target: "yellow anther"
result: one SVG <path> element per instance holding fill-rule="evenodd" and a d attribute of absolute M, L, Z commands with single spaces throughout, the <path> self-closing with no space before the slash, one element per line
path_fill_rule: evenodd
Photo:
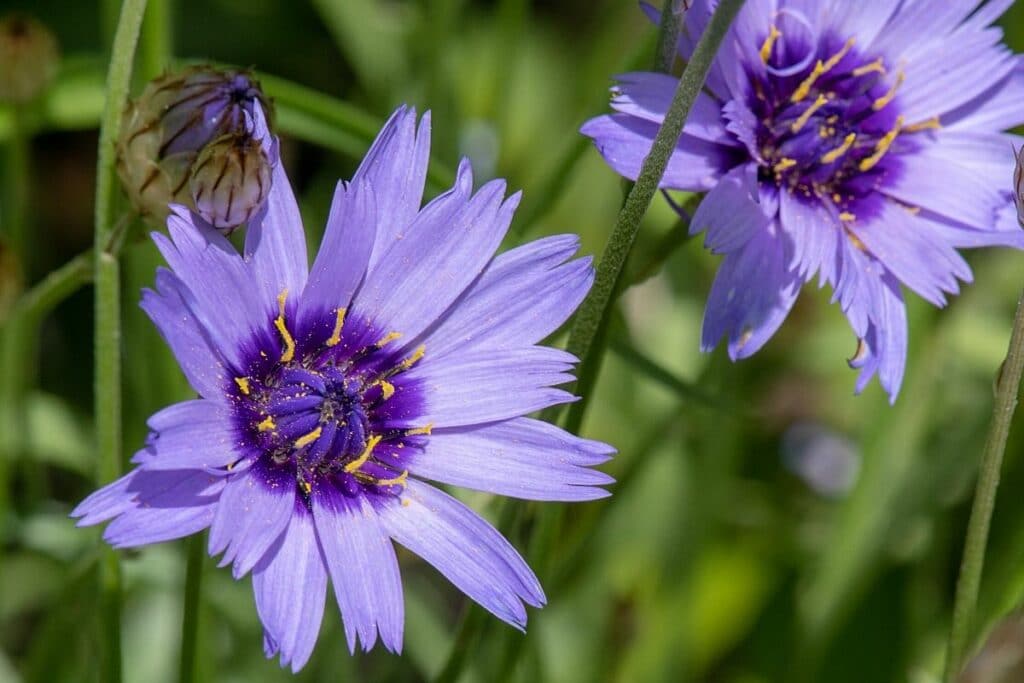
<path fill-rule="evenodd" d="M 904 128 L 902 131 L 912 133 L 930 129 L 941 129 L 941 124 L 940 119 L 937 115 L 924 121 L 909 125 Z"/>
<path fill-rule="evenodd" d="M 402 335 L 398 332 L 390 332 L 384 337 L 376 343 L 376 347 L 382 347 L 386 345 L 392 341 L 399 339 Z"/>
<path fill-rule="evenodd" d="M 839 219 L 844 222 L 852 222 L 856 220 L 856 215 L 850 212 L 841 212 L 839 215 Z"/>
<path fill-rule="evenodd" d="M 875 100 L 872 105 L 872 110 L 879 111 L 887 106 L 895 97 L 897 91 L 904 81 L 906 77 L 904 72 L 902 70 L 898 72 L 895 80 L 889 91 L 884 95 Z"/>
<path fill-rule="evenodd" d="M 401 362 L 399 367 L 403 370 L 406 370 L 410 368 L 421 359 L 422 359 L 425 353 L 425 345 L 420 345 L 413 353 L 413 354 Z"/>
<path fill-rule="evenodd" d="M 312 488 L 310 483 L 305 481 L 303 481 L 299 483 L 303 490 L 307 495 L 310 494 Z"/>
<path fill-rule="evenodd" d="M 381 388 L 382 396 L 383 400 L 386 401 L 390 399 L 395 393 L 395 388 L 393 384 L 385 380 L 380 380 L 378 383 Z"/>
<path fill-rule="evenodd" d="M 344 471 L 350 473 L 357 471 L 371 456 L 374 449 L 380 442 L 382 438 L 380 435 L 374 435 L 367 441 L 363 452 L 357 459 L 347 463 L 344 467 Z"/>
<path fill-rule="evenodd" d="M 408 477 L 408 470 L 404 470 L 401 474 L 393 478 L 376 480 L 376 484 L 380 486 L 400 485 L 404 487 L 406 485 L 406 481 Z"/>
<path fill-rule="evenodd" d="M 797 165 L 797 163 L 793 158 L 783 157 L 779 162 L 775 164 L 774 169 L 777 172 L 781 172 L 793 167 Z"/>
<path fill-rule="evenodd" d="M 850 38 L 837 53 L 824 62 L 820 60 L 816 63 L 812 71 L 799 85 L 792 95 L 790 100 L 794 103 L 800 102 L 807 97 L 817 80 L 836 66 L 846 55 L 853 46 L 855 42 L 855 38 Z"/>
<path fill-rule="evenodd" d="M 817 98 L 800 116 L 791 126 L 791 130 L 794 134 L 799 131 L 819 109 L 828 103 L 828 99 L 825 95 L 821 94 Z"/>
<path fill-rule="evenodd" d="M 276 425 L 272 418 L 273 417 L 268 416 L 261 422 L 257 426 L 258 431 L 261 432 L 271 431 L 275 429 Z"/>
<path fill-rule="evenodd" d="M 878 58 L 873 62 L 856 68 L 851 73 L 854 77 L 858 77 L 875 72 L 883 74 L 886 72 L 882 58 Z"/>
<path fill-rule="evenodd" d="M 248 378 L 244 377 L 237 377 L 233 379 L 241 392 L 245 395 L 250 395 L 250 382 Z"/>
<path fill-rule="evenodd" d="M 843 142 L 839 147 L 828 152 L 821 157 L 821 162 L 824 164 L 829 164 L 834 162 L 847 153 L 856 141 L 856 133 L 851 133 L 846 136 Z"/>
<path fill-rule="evenodd" d="M 312 431 L 302 436 L 294 442 L 294 447 L 297 449 L 302 448 L 312 443 L 318 439 L 322 432 L 322 427 L 318 426 Z"/>
<path fill-rule="evenodd" d="M 870 156 L 862 160 L 859 164 L 859 168 L 862 172 L 866 172 L 875 166 L 887 152 L 901 131 L 903 123 L 903 117 L 902 115 L 897 118 L 894 128 L 883 136 L 878 142 L 875 147 L 875 152 Z"/>
<path fill-rule="evenodd" d="M 867 253 L 869 252 L 865 244 L 853 233 L 847 229 L 846 234 L 848 238 L 854 246 L 856 248 L 862 252 Z"/>
<path fill-rule="evenodd" d="M 331 347 L 337 345 L 341 340 L 341 332 L 347 310 L 346 308 L 338 308 L 336 311 L 336 319 L 332 334 L 326 342 L 326 346 Z"/>
<path fill-rule="evenodd" d="M 768 35 L 764 41 L 760 49 L 760 57 L 763 63 L 767 64 L 770 58 L 772 50 L 778 38 L 782 36 L 782 34 L 774 24 L 770 26 Z"/>
<path fill-rule="evenodd" d="M 426 435 L 431 435 L 433 427 L 433 423 L 428 423 L 426 426 L 409 430 L 405 432 L 405 436 Z"/>
<path fill-rule="evenodd" d="M 279 308 L 279 316 L 275 319 L 274 324 L 280 334 L 285 345 L 285 349 L 280 358 L 280 362 L 289 362 L 294 359 L 295 345 L 294 340 L 290 334 L 285 324 L 285 303 L 287 295 L 287 289 L 284 289 L 277 297 Z"/>

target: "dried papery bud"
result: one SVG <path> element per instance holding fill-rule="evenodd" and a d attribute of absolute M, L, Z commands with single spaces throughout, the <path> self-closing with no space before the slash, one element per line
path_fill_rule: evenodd
<path fill-rule="evenodd" d="M 229 134 L 216 139 L 205 147 L 191 170 L 190 190 L 196 211 L 215 228 L 228 233 L 249 220 L 264 202 L 271 186 L 271 163 L 258 141 L 248 134 Z"/>
<path fill-rule="evenodd" d="M 58 44 L 52 32 L 38 20 L 22 14 L 12 14 L 0 19 L 0 102 L 19 104 L 25 103 L 33 99 L 49 86 L 56 74 L 59 61 Z"/>
<path fill-rule="evenodd" d="M 254 112 L 257 105 L 269 116 L 268 105 L 257 82 L 245 71 L 216 69 L 209 66 L 196 66 L 176 73 L 166 74 L 150 82 L 138 98 L 130 102 L 124 114 L 121 137 L 118 143 L 118 172 L 134 205 L 144 216 L 161 226 L 168 213 L 167 205 L 172 202 L 191 204 L 190 172 L 203 148 L 214 140 L 227 135 L 251 135 Z"/>
<path fill-rule="evenodd" d="M 1018 215 L 1018 220 L 1021 226 L 1024 227 L 1024 147 L 1017 153 L 1015 170 L 1014 175 L 1014 197 L 1016 204 Z"/>

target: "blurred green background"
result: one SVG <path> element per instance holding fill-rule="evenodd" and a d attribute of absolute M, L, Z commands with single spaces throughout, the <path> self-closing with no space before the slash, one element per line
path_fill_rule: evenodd
<path fill-rule="evenodd" d="M 976 280 L 942 312 L 910 297 L 911 355 L 903 391 L 893 408 L 875 383 L 860 397 L 852 396 L 854 339 L 828 292 L 808 287 L 780 332 L 755 358 L 733 365 L 722 350 L 698 352 L 702 309 L 718 260 L 678 234 L 675 213 L 658 197 L 648 215 L 628 270 L 632 283 L 616 313 L 611 345 L 583 433 L 614 444 L 620 453 L 606 468 L 619 482 L 609 500 L 568 506 L 552 551 L 534 563 L 550 598 L 547 609 L 532 612 L 526 637 L 488 617 L 474 638 L 464 639 L 466 681 L 714 681 L 723 683 L 933 681 L 941 666 L 969 501 L 991 405 L 993 379 L 1006 349 L 1015 301 L 1024 281 L 1024 255 L 995 250 L 968 254 Z M 562 231 L 582 234 L 584 252 L 599 255 L 623 197 L 623 185 L 576 132 L 582 121 L 606 110 L 611 75 L 653 64 L 655 32 L 632 1 L 567 1 L 151 0 L 141 42 L 135 91 L 174 60 L 209 60 L 257 68 L 275 99 L 284 154 L 313 244 L 319 239 L 335 181 L 350 176 L 381 121 L 402 101 L 433 111 L 433 172 L 428 194 L 436 194 L 462 154 L 472 157 L 479 181 L 501 176 L 526 193 L 508 243 Z M 76 530 L 67 513 L 96 486 L 91 414 L 91 290 L 85 286 L 42 320 L 35 344 L 12 360 L 29 379 L 18 403 L 19 429 L 4 436 L 9 484 L 0 502 L 0 681 L 97 681 L 97 530 Z M 56 83 L 26 114 L 32 130 L 29 175 L 31 259 L 0 258 L 0 321 L 19 293 L 91 245 L 98 122 L 109 43 L 117 2 L 2 1 L 0 10 L 28 10 L 56 32 L 65 56 Z M 467 606 L 466 600 L 427 565 L 402 552 L 407 614 L 405 654 L 348 654 L 335 607 L 329 604 L 314 659 L 295 678 L 264 657 L 250 585 L 205 562 L 199 641 L 199 681 L 431 681 L 444 665 Z M 176 681 L 185 561 L 184 542 L 125 553 L 124 647 L 126 681 Z M 167 349 L 137 306 L 139 288 L 151 284 L 159 256 L 138 225 L 123 253 L 126 453 L 141 447 L 147 415 L 190 392 Z M 1012 433 L 982 587 L 979 638 L 1024 601 L 1024 439 Z M 993 657 L 1024 657 L 1024 636 L 1005 625 L 1004 634 L 964 681 L 1024 680 L 991 676 Z M 1017 4 L 1003 20 L 1010 46 L 1024 48 L 1024 6 Z M 460 491 L 458 495 L 494 520 L 499 506 L 490 496 Z M 515 526 L 511 541 L 525 552 L 533 530 L 525 521 Z M 0 145 L 8 148 L 12 112 L 0 106 Z M 535 504 L 516 503 L 519 519 L 528 521 Z M 0 188 L 14 182 L 6 170 Z"/>

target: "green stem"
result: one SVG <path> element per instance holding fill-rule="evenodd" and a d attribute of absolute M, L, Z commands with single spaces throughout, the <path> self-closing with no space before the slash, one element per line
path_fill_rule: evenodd
<path fill-rule="evenodd" d="M 621 272 L 635 241 L 642 220 L 657 190 L 672 153 L 682 132 L 687 117 L 704 83 L 716 53 L 735 16 L 745 0 L 721 0 L 681 77 L 667 113 L 637 178 L 624 203 L 598 266 L 594 285 L 576 315 L 567 347 L 568 351 L 581 359 L 578 384 L 582 387 L 593 388 L 599 371 L 602 353 L 601 342 L 606 336 L 601 329 L 606 326 Z M 580 424 L 591 391 L 587 391 L 570 411 L 578 416 L 572 421 Z"/>
<path fill-rule="evenodd" d="M 944 681 L 950 683 L 956 679 L 963 668 L 970 644 L 978 595 L 991 519 L 996 497 L 1002 461 L 1013 416 L 1017 405 L 1021 379 L 1024 372 L 1024 293 L 1017 308 L 1008 351 L 998 376 L 993 415 L 981 460 L 979 477 L 967 531 L 966 541 L 955 596 L 952 625 L 947 653 Z"/>
<path fill-rule="evenodd" d="M 121 116 L 127 100 L 136 48 L 147 0 L 123 0 L 115 34 L 107 80 L 107 94 L 99 137 L 95 208 L 94 256 L 95 260 L 94 407 L 98 454 L 97 484 L 109 483 L 120 475 L 122 467 L 120 279 L 118 258 L 109 250 L 116 236 L 114 209 L 117 191 L 115 146 L 120 130 Z M 115 552 L 109 549 L 105 554 L 100 574 L 103 650 L 101 680 L 117 683 L 121 678 L 120 566 Z"/>
<path fill-rule="evenodd" d="M 30 332 L 28 326 L 12 321 L 3 328 L 0 374 L 0 524 L 9 502 L 9 466 L 24 461 L 24 395 L 29 376 L 29 358 L 35 358 L 31 348 Z M 11 251 L 16 268 L 26 280 L 29 276 L 30 266 L 26 221 L 29 188 L 29 139 L 22 110 L 18 105 L 11 108 L 10 131 L 5 153 L 3 197 L 0 206 L 0 222 L 7 244 Z"/>
<path fill-rule="evenodd" d="M 203 534 L 194 534 L 187 542 L 187 558 L 186 577 L 184 589 L 184 605 L 182 623 L 182 635 L 179 674 L 179 683 L 190 683 L 195 680 L 199 621 L 200 594 L 203 564 L 205 557 L 205 543 Z"/>
<path fill-rule="evenodd" d="M 655 60 L 655 70 L 664 73 L 671 73 L 673 67 L 678 56 L 678 38 L 683 16 L 674 10 L 674 6 L 677 0 L 664 0 L 662 7 L 660 19 L 660 28 Z"/>
<path fill-rule="evenodd" d="M 148 0 L 142 28 L 142 32 L 139 50 L 139 74 L 143 80 L 151 80 L 171 66 L 173 51 L 172 0 Z"/>

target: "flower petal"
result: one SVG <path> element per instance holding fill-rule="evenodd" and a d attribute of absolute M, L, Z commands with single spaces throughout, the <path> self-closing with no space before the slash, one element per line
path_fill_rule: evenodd
<path fill-rule="evenodd" d="M 431 423 L 436 427 L 451 427 L 489 422 L 517 417 L 549 406 L 574 400 L 573 395 L 551 386 L 573 381 L 571 370 L 575 361 L 573 356 L 553 348 L 535 346 L 511 350 L 499 351 L 490 349 L 462 354 L 451 354 L 435 361 L 427 356 L 414 368 L 403 375 L 407 381 L 421 383 L 426 403 L 423 414 L 416 418 L 421 422 Z"/>
<path fill-rule="evenodd" d="M 410 480 L 401 503 L 396 498 L 387 498 L 375 503 L 383 526 L 392 538 L 431 564 L 459 589 L 501 619 L 521 629 L 526 625 L 526 613 L 522 602 L 537 607 L 544 605 L 545 597 L 537 579 L 518 553 L 492 526 L 459 501 L 427 484 Z"/>
<path fill-rule="evenodd" d="M 232 417 L 228 409 L 213 401 L 201 399 L 174 404 L 160 411 L 150 419 L 150 425 L 153 430 L 146 447 L 133 458 L 132 462 L 143 465 L 148 470 L 216 469 L 224 467 L 240 459 L 244 454 L 239 451 L 240 444 L 232 422 Z"/>
<path fill-rule="evenodd" d="M 275 161 L 272 173 L 272 186 L 263 206 L 248 224 L 244 251 L 246 261 L 250 263 L 263 304 L 273 308 L 276 296 L 285 289 L 293 296 L 301 294 L 307 277 L 308 257 L 303 226 L 295 196 L 281 160 L 270 158 Z M 265 126 L 263 111 L 256 105 L 257 129 Z M 277 142 L 268 134 L 263 141 L 265 149 Z"/>
<path fill-rule="evenodd" d="M 408 466 L 413 475 L 446 483 L 514 497 L 537 500 L 581 501 L 606 497 L 610 492 L 598 487 L 613 483 L 612 477 L 589 467 L 607 459 L 613 451 L 607 445 L 581 439 L 547 423 L 525 417 L 502 422 L 463 428 L 434 430 L 422 452 L 413 452 L 408 461 Z"/>
<path fill-rule="evenodd" d="M 292 672 L 297 673 L 307 663 L 317 639 L 322 621 L 326 597 L 327 574 L 318 544 L 312 516 L 299 504 L 288 522 L 287 528 L 253 571 L 253 586 L 257 611 L 264 628 L 265 651 L 268 657 L 280 653 L 281 666 L 290 666 Z"/>
<path fill-rule="evenodd" d="M 749 357 L 763 346 L 783 322 L 798 295 L 802 282 L 787 266 L 789 260 L 783 238 L 775 225 L 756 233 L 740 250 L 725 255 L 711 289 L 705 312 L 702 334 L 702 350 L 709 351 L 715 347 L 722 336 L 728 336 L 729 354 L 733 360 Z"/>
<path fill-rule="evenodd" d="M 224 552 L 219 567 L 233 562 L 233 573 L 236 579 L 241 577 L 260 561 L 288 526 L 295 507 L 296 487 L 293 474 L 260 464 L 228 478 L 210 528 L 209 552 L 212 556 Z"/>
<path fill-rule="evenodd" d="M 376 641 L 378 632 L 385 647 L 392 652 L 401 652 L 404 622 L 403 594 L 397 558 L 390 539 L 381 527 L 376 512 L 365 499 L 346 497 L 329 485 L 315 489 L 311 497 L 317 532 L 341 612 L 350 651 L 354 652 L 358 636 L 364 651 L 369 651 Z"/>

